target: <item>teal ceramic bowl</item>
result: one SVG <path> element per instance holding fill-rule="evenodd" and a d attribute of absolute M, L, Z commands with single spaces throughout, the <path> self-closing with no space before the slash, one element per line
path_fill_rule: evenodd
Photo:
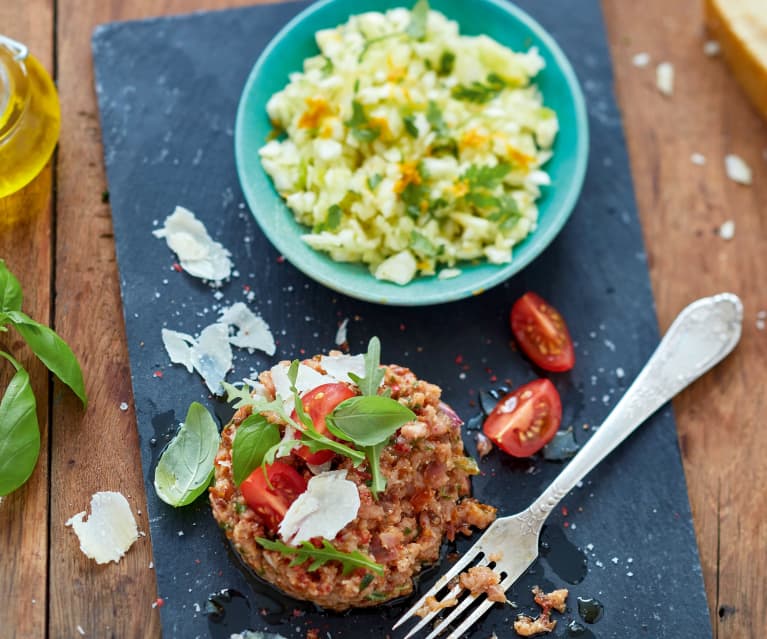
<path fill-rule="evenodd" d="M 235 132 L 235 151 L 238 176 L 248 204 L 264 233 L 280 253 L 306 275 L 330 288 L 355 298 L 382 304 L 409 306 L 438 304 L 476 295 L 504 281 L 525 267 L 548 246 L 566 222 L 577 201 L 585 175 L 588 152 L 588 124 L 583 96 L 572 67 L 552 37 L 527 14 L 505 0 L 431 0 L 431 7 L 459 23 L 461 34 L 472 35 L 485 34 L 517 51 L 537 46 L 547 66 L 536 78 L 546 104 L 557 112 L 561 128 L 554 147 L 554 156 L 545 167 L 553 180 L 539 201 L 539 220 L 537 230 L 514 248 L 512 261 L 506 265 L 476 264 L 459 264 L 463 274 L 453 279 L 439 280 L 436 276 L 419 278 L 404 286 L 375 279 L 365 265 L 334 262 L 327 254 L 315 251 L 300 239 L 307 229 L 299 224 L 274 188 L 271 179 L 262 167 L 258 152 L 272 129 L 266 111 L 268 99 L 287 85 L 289 73 L 302 70 L 303 59 L 319 53 L 314 38 L 315 31 L 345 23 L 352 14 L 414 4 L 408 0 L 323 0 L 312 5 L 295 17 L 279 32 L 262 53 L 248 78 L 238 108 Z"/>

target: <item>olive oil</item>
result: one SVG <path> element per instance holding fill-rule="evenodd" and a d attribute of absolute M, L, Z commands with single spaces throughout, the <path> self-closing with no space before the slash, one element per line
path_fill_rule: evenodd
<path fill-rule="evenodd" d="M 40 63 L 19 44 L 0 35 L 0 199 L 21 189 L 40 173 L 50 158 L 57 143 L 60 127 L 60 111 L 58 97 L 52 80 Z"/>

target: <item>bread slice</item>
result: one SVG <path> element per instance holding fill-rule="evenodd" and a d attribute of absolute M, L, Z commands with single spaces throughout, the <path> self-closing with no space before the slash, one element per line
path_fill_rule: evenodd
<path fill-rule="evenodd" d="M 763 117 L 767 120 L 767 0 L 704 0 L 706 25 L 712 37 L 720 42 L 722 53 L 737 79 Z"/>

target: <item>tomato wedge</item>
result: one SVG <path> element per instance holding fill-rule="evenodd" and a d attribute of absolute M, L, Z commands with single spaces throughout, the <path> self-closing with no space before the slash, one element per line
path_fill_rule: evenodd
<path fill-rule="evenodd" d="M 552 439 L 560 426 L 562 413 L 561 401 L 558 392 L 552 383 L 546 379 L 539 379 L 522 386 L 501 399 L 483 425 L 483 430 L 486 436 L 505 452 L 515 457 L 527 457 L 535 453 Z"/>
<path fill-rule="evenodd" d="M 515 302 L 510 315 L 510 321 L 513 334 L 524 353 L 539 367 L 547 371 L 560 372 L 571 370 L 575 362 L 574 348 L 568 329 L 562 316 L 557 310 L 535 293 L 528 292 Z"/>
<path fill-rule="evenodd" d="M 304 410 L 311 419 L 315 428 L 319 433 L 335 439 L 329 432 L 325 423 L 325 419 L 337 405 L 349 398 L 354 397 L 355 393 L 344 383 L 328 383 L 320 386 L 306 393 L 301 399 Z M 335 452 L 328 450 L 323 450 L 313 453 L 306 446 L 302 446 L 294 452 L 309 464 L 320 465 L 334 458 Z M 295 409 L 291 416 L 294 421 L 298 420 Z"/>
<path fill-rule="evenodd" d="M 307 481 L 291 466 L 280 461 L 266 466 L 266 476 L 262 467 L 256 468 L 243 482 L 239 487 L 248 506 L 258 514 L 262 521 L 270 530 L 275 531 L 284 517 L 289 507 L 296 498 L 307 489 Z M 269 483 L 265 480 L 268 474 Z"/>

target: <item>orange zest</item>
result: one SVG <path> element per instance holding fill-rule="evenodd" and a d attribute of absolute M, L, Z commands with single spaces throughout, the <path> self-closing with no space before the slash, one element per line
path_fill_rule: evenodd
<path fill-rule="evenodd" d="M 393 189 L 395 193 L 400 194 L 405 191 L 408 185 L 413 184 L 417 186 L 422 183 L 422 178 L 419 172 L 417 163 L 413 161 L 408 161 L 399 165 L 401 176 L 399 180 L 395 184 Z"/>
<path fill-rule="evenodd" d="M 332 113 L 330 106 L 324 98 L 320 97 L 310 97 L 306 99 L 307 109 L 301 116 L 298 123 L 298 128 L 314 129 L 318 128 L 320 121 Z"/>

